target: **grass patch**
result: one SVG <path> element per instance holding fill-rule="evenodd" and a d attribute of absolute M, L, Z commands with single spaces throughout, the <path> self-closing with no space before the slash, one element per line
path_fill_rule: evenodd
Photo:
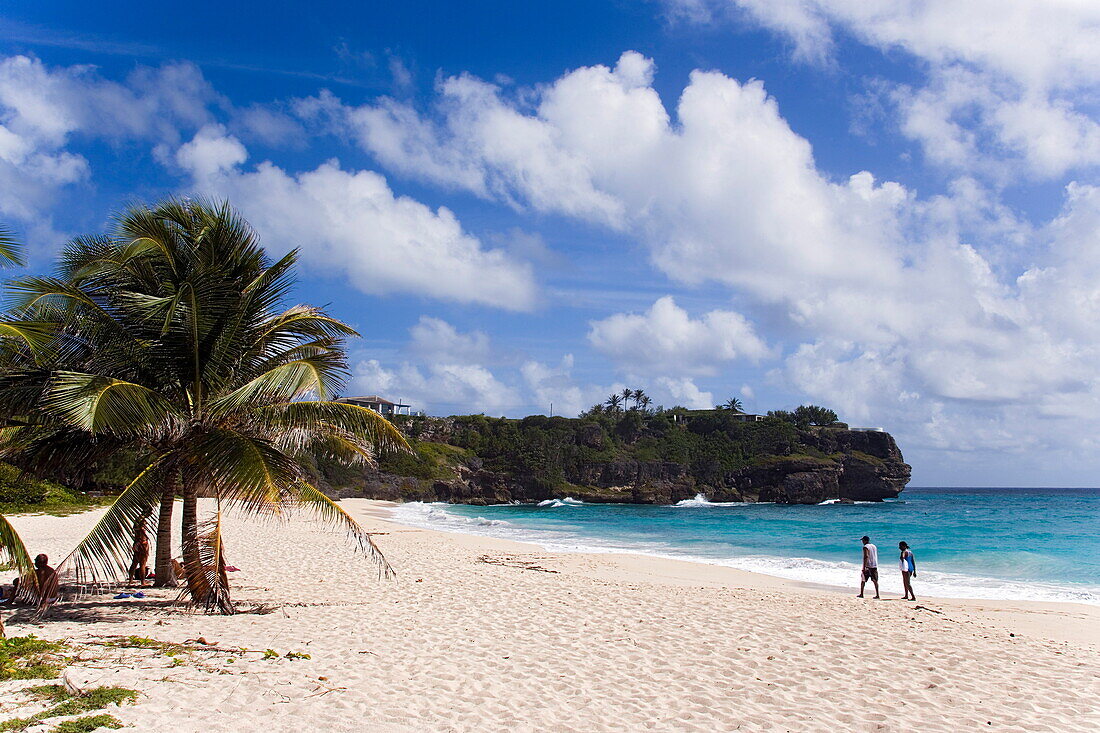
<path fill-rule="evenodd" d="M 0 732 L 11 732 L 20 731 L 51 718 L 73 716 L 98 710 L 113 704 L 119 705 L 134 701 L 139 693 L 135 690 L 108 686 L 94 688 L 79 696 L 71 694 L 62 684 L 47 684 L 28 688 L 24 691 L 41 701 L 47 701 L 54 703 L 45 710 L 28 717 L 11 719 L 0 723 Z M 121 721 L 109 714 L 100 714 L 63 722 L 54 727 L 52 731 L 93 731 L 100 727 L 121 728 Z"/>
<path fill-rule="evenodd" d="M 30 636 L 14 637 L 0 640 L 0 680 L 47 679 L 55 677 L 67 662 L 60 654 L 68 647 L 63 642 L 49 641 Z"/>
<path fill-rule="evenodd" d="M 769 455 L 756 458 L 751 461 L 751 465 L 756 466 L 768 466 L 792 463 L 804 463 L 814 466 L 832 466 L 837 465 L 837 462 L 829 458 L 822 458 L 804 453 L 783 456 L 773 455 Z"/>
<path fill-rule="evenodd" d="M 53 728 L 51 733 L 90 733 L 100 728 L 118 729 L 123 726 L 122 722 L 115 716 L 105 713 L 62 722 Z"/>
<path fill-rule="evenodd" d="M 92 688 L 81 696 L 69 695 L 60 702 L 46 711 L 44 717 L 55 717 L 76 715 L 104 708 L 112 704 L 121 705 L 135 700 L 138 694 L 136 690 L 118 687 L 105 687 Z"/>
<path fill-rule="evenodd" d="M 378 468 L 384 472 L 400 476 L 405 476 L 428 480 L 442 480 L 452 478 L 456 475 L 456 466 L 462 463 L 470 454 L 462 448 L 448 444 L 410 439 L 410 444 L 413 449 L 413 454 L 393 453 L 378 456 Z"/>
<path fill-rule="evenodd" d="M 67 689 L 62 684 L 47 684 L 29 687 L 23 691 L 29 693 L 37 699 L 55 702 L 63 700 L 71 696 Z"/>
<path fill-rule="evenodd" d="M 879 467 L 886 466 L 886 462 L 882 459 L 861 451 L 853 450 L 848 453 L 853 457 L 863 462 Z"/>
<path fill-rule="evenodd" d="M 85 511 L 110 501 L 113 497 L 91 497 L 80 492 L 50 481 L 38 479 L 24 473 L 19 469 L 7 463 L 0 463 L 0 514 L 41 513 L 60 516 Z"/>
<path fill-rule="evenodd" d="M 30 717 L 26 718 L 16 718 L 0 722 L 0 731 L 6 732 L 13 731 L 22 731 L 34 724 L 41 721 L 35 717 Z"/>

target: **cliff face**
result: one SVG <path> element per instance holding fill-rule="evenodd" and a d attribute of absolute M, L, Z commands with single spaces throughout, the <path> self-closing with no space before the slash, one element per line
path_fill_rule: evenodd
<path fill-rule="evenodd" d="M 702 494 L 710 500 L 815 504 L 829 499 L 874 501 L 896 497 L 909 480 L 910 470 L 893 438 L 887 433 L 854 431 L 838 428 L 798 428 L 777 423 L 735 424 L 705 416 L 705 420 L 623 426 L 592 421 L 541 418 L 535 429 L 515 420 L 516 430 L 496 421 L 476 425 L 476 431 L 459 419 L 427 419 L 418 428 L 405 424 L 419 456 L 428 455 L 429 461 L 383 460 L 379 467 L 353 476 L 324 476 L 336 495 L 397 500 L 443 501 L 474 504 L 533 502 L 567 495 L 588 502 L 645 503 L 667 504 Z M 661 453 L 679 460 L 662 459 Z"/>

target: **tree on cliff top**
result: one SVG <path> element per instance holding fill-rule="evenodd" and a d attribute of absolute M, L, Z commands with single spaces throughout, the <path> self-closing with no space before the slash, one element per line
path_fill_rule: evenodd
<path fill-rule="evenodd" d="M 792 424 L 804 429 L 813 426 L 830 426 L 838 423 L 838 416 L 833 410 L 815 405 L 804 405 L 797 408 L 792 412 L 784 410 L 769 411 L 767 415 Z"/>
<path fill-rule="evenodd" d="M 819 406 L 813 405 L 805 405 L 797 407 L 793 413 L 796 423 L 817 426 L 828 426 L 838 422 L 838 416 L 833 410 Z"/>
<path fill-rule="evenodd" d="M 719 406 L 718 409 L 724 409 L 731 410 L 737 413 L 743 413 L 743 404 L 737 397 L 731 397 L 727 402 Z"/>

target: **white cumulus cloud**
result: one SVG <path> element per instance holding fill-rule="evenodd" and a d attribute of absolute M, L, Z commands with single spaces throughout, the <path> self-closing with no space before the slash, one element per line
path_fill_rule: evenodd
<path fill-rule="evenodd" d="M 1100 89 L 1100 3 L 1068 0 L 792 0 L 713 0 L 709 6 L 736 10 L 792 40 L 797 58 L 820 62 L 833 60 L 837 34 L 846 34 L 884 52 L 900 51 L 919 61 L 927 76 L 923 86 L 897 85 L 892 95 L 902 116 L 902 131 L 921 143 L 929 159 L 948 167 L 987 172 L 1005 181 L 1024 169 L 1037 178 L 1053 178 L 1072 170 L 1100 166 L 1100 124 L 1096 116 L 1096 96 Z M 675 6 L 700 3 L 705 0 L 668 0 Z"/>
<path fill-rule="evenodd" d="M 194 128 L 208 119 L 206 105 L 217 98 L 196 67 L 186 63 L 168 64 L 158 68 L 139 67 L 123 83 L 103 79 L 92 66 L 49 67 L 36 58 L 19 55 L 0 59 L 0 215 L 29 222 L 40 218 L 59 190 L 89 178 L 92 170 L 85 156 L 66 149 L 76 137 L 112 140 L 139 139 L 177 142 L 180 129 Z"/>
<path fill-rule="evenodd" d="M 668 295 L 659 299 L 644 313 L 620 313 L 591 323 L 588 339 L 592 346 L 635 373 L 714 375 L 720 366 L 738 360 L 757 362 L 773 354 L 744 316 L 733 311 L 713 310 L 695 320 Z"/>
<path fill-rule="evenodd" d="M 382 175 L 367 170 L 347 171 L 334 159 L 310 171 L 293 174 L 268 161 L 246 170 L 247 151 L 241 143 L 222 128 L 206 126 L 178 151 L 175 161 L 192 175 L 196 192 L 229 198 L 262 235 L 266 244 L 280 250 L 301 246 L 306 263 L 344 273 L 359 290 L 374 294 L 402 292 L 433 298 L 522 310 L 531 308 L 536 298 L 532 268 L 498 249 L 486 249 L 477 238 L 465 232 L 454 214 L 444 206 L 434 210 L 413 199 L 393 193 Z"/>

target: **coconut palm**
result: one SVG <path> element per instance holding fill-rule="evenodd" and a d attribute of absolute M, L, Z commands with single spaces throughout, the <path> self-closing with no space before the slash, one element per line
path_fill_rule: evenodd
<path fill-rule="evenodd" d="M 730 410 L 737 413 L 743 413 L 743 405 L 739 398 L 732 397 L 726 401 L 720 408 Z"/>
<path fill-rule="evenodd" d="M 7 568 L 14 569 L 23 580 L 22 588 L 37 588 L 37 581 L 34 566 L 24 542 L 6 517 L 0 514 L 0 563 Z M 5 353 L 1 358 L 5 358 L 10 349 L 18 350 L 31 347 L 40 342 L 42 334 L 39 329 L 22 327 L 17 323 L 10 324 L 5 321 L 0 321 L 0 345 Z M 0 267 L 22 264 L 22 245 L 8 229 L 0 227 Z M 5 635 L 2 619 L 0 619 L 0 639 Z"/>
<path fill-rule="evenodd" d="M 628 402 L 632 400 L 634 395 L 633 390 L 628 388 L 624 388 L 620 394 L 623 408 L 625 409 Z"/>
<path fill-rule="evenodd" d="M 350 463 L 370 461 L 376 450 L 409 449 L 393 425 L 372 410 L 330 400 L 348 375 L 343 342 L 356 332 L 312 305 L 282 306 L 293 283 L 296 250 L 271 263 L 250 227 L 225 204 L 171 199 L 154 207 L 136 207 L 119 217 L 113 237 L 77 238 L 64 250 L 56 277 L 27 278 L 11 286 L 24 313 L 57 313 L 58 354 L 36 400 L 42 424 L 5 431 L 6 449 L 30 446 L 32 455 L 50 441 L 39 434 L 63 429 L 92 441 L 110 441 L 139 446 L 148 460 L 68 560 L 82 577 L 95 581 L 117 578 L 129 565 L 134 521 L 155 511 L 159 538 L 168 532 L 177 484 L 183 497 L 182 542 L 187 589 L 194 604 L 232 613 L 225 576 L 221 518 L 227 508 L 264 516 L 282 515 L 294 507 L 305 507 L 344 529 L 386 574 L 393 572 L 365 529 L 311 483 L 307 462 L 316 455 Z M 214 515 L 201 523 L 198 514 L 200 495 L 214 500 Z"/>
<path fill-rule="evenodd" d="M 611 394 L 607 399 L 605 403 L 608 407 L 610 412 L 618 412 L 623 399 L 619 394 Z"/>

